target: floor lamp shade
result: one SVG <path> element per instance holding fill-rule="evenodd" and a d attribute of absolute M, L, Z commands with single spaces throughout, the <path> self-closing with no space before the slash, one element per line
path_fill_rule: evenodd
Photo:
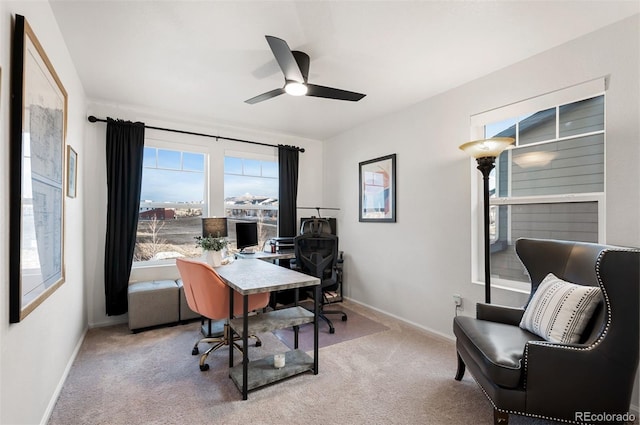
<path fill-rule="evenodd" d="M 205 237 L 211 236 L 214 237 L 228 237 L 227 224 L 227 218 L 212 217 L 214 218 L 202 218 L 202 236 Z"/>
<path fill-rule="evenodd" d="M 489 304 L 491 301 L 490 262 L 489 205 L 489 176 L 491 171 L 495 165 L 495 160 L 500 154 L 504 150 L 516 141 L 512 138 L 493 138 L 468 142 L 460 146 L 460 149 L 464 151 L 470 156 L 476 159 L 478 164 L 477 169 L 480 170 L 483 176 L 483 195 L 484 200 L 483 204 L 484 240 L 484 261 L 485 283 L 485 302 Z"/>

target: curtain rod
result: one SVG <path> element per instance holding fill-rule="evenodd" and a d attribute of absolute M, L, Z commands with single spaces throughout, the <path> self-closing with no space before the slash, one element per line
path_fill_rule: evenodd
<path fill-rule="evenodd" d="M 167 128 L 157 127 L 153 126 L 145 125 L 145 128 L 164 131 L 170 132 L 214 138 L 217 140 L 221 139 L 225 140 L 258 145 L 264 146 L 275 147 L 284 147 L 304 153 L 305 149 L 294 146 L 284 145 L 276 145 L 259 142 L 240 139 L 226 137 L 207 134 Z M 107 120 L 98 118 L 92 115 L 88 116 L 88 121 L 92 123 L 99 122 L 107 122 Z"/>

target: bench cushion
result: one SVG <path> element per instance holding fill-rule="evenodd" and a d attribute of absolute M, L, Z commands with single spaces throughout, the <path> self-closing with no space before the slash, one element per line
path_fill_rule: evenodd
<path fill-rule="evenodd" d="M 129 316 L 129 328 L 132 330 L 170 323 L 174 323 L 179 321 L 179 291 L 177 283 L 173 280 L 156 280 L 154 281 L 137 282 L 129 285 L 128 290 Z"/>
<path fill-rule="evenodd" d="M 490 380 L 500 386 L 510 388 L 518 388 L 522 375 L 524 350 L 526 342 L 534 340 L 539 341 L 544 339 L 516 326 L 477 319 L 464 316 L 459 316 L 454 318 L 454 333 L 457 338 L 457 344 L 463 345 L 482 372 Z"/>

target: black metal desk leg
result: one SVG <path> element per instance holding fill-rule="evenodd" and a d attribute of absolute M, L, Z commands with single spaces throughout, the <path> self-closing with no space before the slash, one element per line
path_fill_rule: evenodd
<path fill-rule="evenodd" d="M 319 343 L 319 323 L 318 325 L 319 317 L 319 300 L 322 295 L 320 285 L 316 285 L 314 289 L 315 292 L 314 297 L 314 375 L 318 374 L 319 361 L 318 357 L 319 349 L 318 347 Z"/>
<path fill-rule="evenodd" d="M 247 400 L 248 396 L 248 363 L 249 365 L 248 353 L 248 295 L 243 295 L 243 338 L 242 336 L 243 343 L 243 388 L 242 392 L 243 396 L 243 400 Z"/>
<path fill-rule="evenodd" d="M 294 349 L 298 349 L 299 341 L 299 325 L 298 327 L 297 325 L 293 327 L 294 333 Z M 294 291 L 294 305 L 297 307 L 299 303 L 299 288 L 295 288 Z"/>
<path fill-rule="evenodd" d="M 225 336 L 229 338 L 229 371 L 233 366 L 233 336 L 234 332 L 230 326 L 226 326 L 225 332 L 229 333 Z M 229 323 L 233 317 L 234 305 L 234 291 L 230 286 L 229 289 Z"/>

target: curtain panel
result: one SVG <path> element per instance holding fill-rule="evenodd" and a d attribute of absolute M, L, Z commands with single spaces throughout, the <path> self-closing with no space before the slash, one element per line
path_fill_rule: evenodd
<path fill-rule="evenodd" d="M 109 119 L 107 121 L 106 146 L 108 198 L 105 252 L 105 282 L 106 312 L 108 316 L 125 314 L 128 310 L 128 283 L 131 270 L 135 245 L 140 201 L 145 128 L 144 123 Z"/>
<path fill-rule="evenodd" d="M 296 236 L 298 232 L 296 228 L 297 220 L 297 200 L 298 180 L 299 150 L 290 146 L 280 145 L 278 147 L 279 171 L 279 200 L 278 223 L 278 232 L 279 236 Z"/>

